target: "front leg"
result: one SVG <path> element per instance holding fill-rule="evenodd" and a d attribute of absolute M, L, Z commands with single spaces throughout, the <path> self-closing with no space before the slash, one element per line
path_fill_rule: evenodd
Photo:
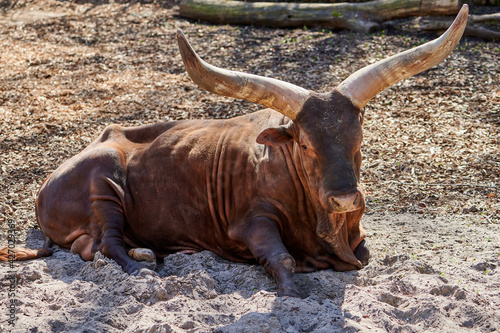
<path fill-rule="evenodd" d="M 232 239 L 241 242 L 245 244 L 257 260 L 276 281 L 278 288 L 278 296 L 285 296 L 300 297 L 298 289 L 293 280 L 293 275 L 295 271 L 295 259 L 289 254 L 282 241 L 279 228 L 276 222 L 268 218 L 262 217 L 252 219 L 243 225 L 238 225 L 231 228 L 229 234 Z"/>

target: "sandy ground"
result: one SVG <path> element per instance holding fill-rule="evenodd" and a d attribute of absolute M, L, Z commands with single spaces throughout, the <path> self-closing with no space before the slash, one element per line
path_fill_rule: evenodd
<path fill-rule="evenodd" d="M 500 225 L 459 218 L 417 218 L 413 215 L 374 215 L 364 218 L 373 255 L 369 264 L 360 271 L 340 273 L 329 270 L 312 273 L 296 274 L 295 280 L 305 299 L 277 297 L 274 280 L 258 265 L 235 264 L 206 251 L 192 255 L 173 254 L 157 265 L 158 277 L 135 277 L 124 273 L 118 265 L 99 254 L 92 262 L 85 262 L 68 251 L 60 249 L 50 258 L 18 264 L 14 270 L 18 283 L 16 288 L 18 317 L 14 332 L 266 332 L 494 332 L 500 330 Z M 1 292 L 0 331 L 9 330 L 6 320 L 6 289 Z M 43 243 L 40 231 L 28 234 L 28 245 L 37 248 Z M 3 265 L 0 269 L 1 277 L 9 274 Z"/>
<path fill-rule="evenodd" d="M 61 248 L 51 257 L 34 261 L 0 266 L 0 332 L 348 332 L 352 331 L 395 332 L 492 332 L 500 330 L 500 110 L 500 43 L 465 37 L 446 62 L 386 90 L 367 105 L 364 129 L 362 178 L 367 194 L 367 213 L 363 218 L 373 257 L 368 266 L 359 271 L 343 273 L 328 271 L 295 275 L 304 299 L 276 297 L 276 285 L 260 266 L 230 263 L 208 252 L 191 255 L 175 254 L 156 264 L 157 277 L 130 277 L 112 262 L 102 256 L 89 263 Z M 433 34 L 411 32 L 405 20 L 390 23 L 385 30 L 371 35 L 317 28 L 295 29 L 274 29 L 254 27 L 215 26 L 179 18 L 175 2 L 163 1 L 141 5 L 124 1 L 1 1 L 0 33 L 0 245 L 6 244 L 9 230 L 16 233 L 18 243 L 39 249 L 41 240 L 34 216 L 34 199 L 41 182 L 61 163 L 84 148 L 111 122 L 128 126 L 180 119 L 232 117 L 260 109 L 255 105 L 202 92 L 188 79 L 181 62 L 173 34 L 181 27 L 203 58 L 216 65 L 281 79 L 318 91 L 328 91 L 357 68 L 435 38 Z M 16 310 L 15 327 L 9 325 L 9 309 Z M 18 283 L 10 291 L 13 275 Z"/>

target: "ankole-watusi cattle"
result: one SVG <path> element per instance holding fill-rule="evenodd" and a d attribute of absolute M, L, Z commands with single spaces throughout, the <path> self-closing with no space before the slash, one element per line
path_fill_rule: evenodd
<path fill-rule="evenodd" d="M 97 251 L 114 260 L 129 274 L 149 273 L 143 265 L 129 256 L 128 251 L 134 248 L 149 248 L 160 258 L 175 252 L 196 252 L 206 249 L 235 262 L 259 262 L 276 279 L 279 295 L 299 296 L 299 292 L 293 281 L 293 273 L 331 268 L 340 271 L 359 269 L 368 261 L 369 255 L 360 221 L 365 208 L 364 195 L 360 185 L 360 178 L 363 107 L 376 94 L 393 84 L 436 65 L 450 54 L 460 39 L 466 25 L 468 9 L 465 4 L 453 24 L 444 35 L 431 42 L 393 56 L 355 72 L 329 93 L 318 93 L 278 80 L 218 68 L 201 61 L 180 30 L 177 36 L 182 59 L 191 78 L 201 87 L 213 93 L 244 99 L 269 108 L 261 111 L 227 120 L 190 120 L 127 128 L 116 125 L 109 126 L 90 146 L 63 164 L 45 180 L 36 199 L 37 220 L 46 239 L 43 249 L 38 251 L 3 248 L 2 253 L 4 260 L 10 252 L 19 260 L 51 255 L 51 242 L 70 249 L 85 260 L 92 260 Z"/>

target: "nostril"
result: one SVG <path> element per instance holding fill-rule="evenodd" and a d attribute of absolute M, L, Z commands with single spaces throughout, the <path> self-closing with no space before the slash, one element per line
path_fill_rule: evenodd
<path fill-rule="evenodd" d="M 359 198 L 359 193 L 356 193 L 354 197 L 353 204 L 354 205 L 358 204 Z"/>
<path fill-rule="evenodd" d="M 336 200 L 334 196 L 330 196 L 329 198 L 329 202 L 332 207 L 338 207 L 339 205 L 339 204 Z"/>

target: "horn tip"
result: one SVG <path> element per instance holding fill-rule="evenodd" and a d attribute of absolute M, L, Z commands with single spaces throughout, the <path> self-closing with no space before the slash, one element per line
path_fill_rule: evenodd
<path fill-rule="evenodd" d="M 463 17 L 467 18 L 469 10 L 469 8 L 468 4 L 463 4 L 457 16 L 459 17 Z"/>
<path fill-rule="evenodd" d="M 176 33 L 177 38 L 179 39 L 184 38 L 185 40 L 185 36 L 181 29 L 178 29 Z"/>
<path fill-rule="evenodd" d="M 450 33 L 456 37 L 456 43 L 458 43 L 465 29 L 466 24 L 467 24 L 469 8 L 467 4 L 463 4 L 462 7 L 456 17 L 452 24 L 449 28 Z"/>
<path fill-rule="evenodd" d="M 185 55 L 192 53 L 194 53 L 194 51 L 192 50 L 190 45 L 186 37 L 182 31 L 182 30 L 178 29 L 176 33 L 177 41 L 183 60 L 184 60 Z"/>

